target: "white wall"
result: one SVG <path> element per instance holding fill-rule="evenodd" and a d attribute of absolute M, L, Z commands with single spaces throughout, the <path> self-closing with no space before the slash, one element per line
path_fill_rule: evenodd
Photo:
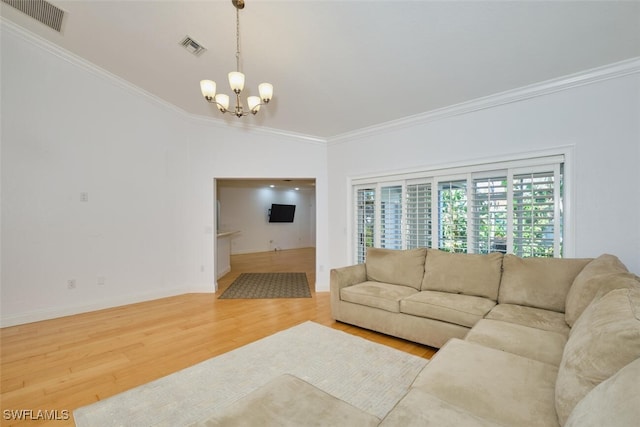
<path fill-rule="evenodd" d="M 3 22 L 1 29 L 2 66 L 1 71 L 2 112 L 1 155 L 1 322 L 5 326 L 186 292 L 214 290 L 214 177 L 250 177 L 255 173 L 268 178 L 274 169 L 289 177 L 315 178 L 319 219 L 317 226 L 318 235 L 326 237 L 326 145 L 296 137 L 232 127 L 211 120 L 195 119 L 146 95 L 126 83 Z M 328 283 L 326 238 L 317 239 L 318 282 Z M 67 281 L 74 278 L 77 288 L 68 290 Z M 81 193 L 88 193 L 88 202 L 80 202 Z"/>
<path fill-rule="evenodd" d="M 114 304 L 147 297 L 177 293 L 184 284 L 184 237 L 177 232 L 184 221 L 186 199 L 183 190 L 188 163 L 187 151 L 181 147 L 181 136 L 187 129 L 174 112 L 153 106 L 145 98 L 122 89 L 107 79 L 51 53 L 2 27 L 2 39 L 2 319 L 21 321 L 74 312 L 78 307 L 99 308 L 105 300 Z M 80 194 L 87 192 L 89 202 L 80 202 Z M 69 290 L 66 283 L 75 279 L 76 289 Z"/>
<path fill-rule="evenodd" d="M 636 63 L 633 74 L 601 80 L 555 92 L 545 93 L 500 105 L 495 105 L 480 109 L 468 108 L 466 113 L 436 115 L 421 122 L 397 128 L 379 129 L 375 132 L 367 132 L 330 143 L 328 153 L 331 227 L 329 237 L 330 266 L 336 267 L 348 264 L 352 261 L 347 251 L 347 222 L 348 178 L 363 175 L 415 169 L 498 157 L 507 154 L 516 154 L 567 146 L 574 147 L 573 193 L 574 237 L 574 252 L 577 257 L 594 257 L 606 252 L 616 254 L 633 272 L 640 273 L 640 120 L 640 68 Z M 365 163 L 362 152 L 367 154 Z"/>
<path fill-rule="evenodd" d="M 311 189 L 302 189 L 298 190 L 263 187 L 257 188 L 231 185 L 227 186 L 217 185 L 217 195 L 221 205 L 220 214 L 220 230 L 227 231 L 240 231 L 231 238 L 231 253 L 236 254 L 310 247 L 315 247 L 315 191 Z M 273 203 L 296 205 L 294 223 L 269 223 L 267 213 Z"/>

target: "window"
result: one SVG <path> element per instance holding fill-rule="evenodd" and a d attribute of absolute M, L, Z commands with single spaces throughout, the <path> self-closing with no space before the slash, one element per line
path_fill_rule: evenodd
<path fill-rule="evenodd" d="M 364 188 L 357 190 L 356 203 L 357 242 L 357 249 L 356 258 L 358 263 L 364 262 L 367 247 L 373 247 L 375 238 L 374 234 L 375 228 L 375 188 Z"/>
<path fill-rule="evenodd" d="M 449 252 L 472 253 L 504 252 L 524 256 L 561 257 L 563 250 L 563 180 L 564 154 L 544 157 L 410 173 L 405 175 L 384 176 L 353 181 L 355 222 L 355 262 L 364 262 L 367 247 L 378 247 L 396 249 L 408 249 L 420 247 L 435 247 Z"/>
<path fill-rule="evenodd" d="M 406 219 L 405 240 L 407 249 L 422 247 L 431 247 L 431 241 L 432 225 L 430 216 L 431 208 L 431 182 L 424 182 L 426 183 L 410 184 L 406 185 L 406 200 L 405 204 L 406 210 Z"/>
<path fill-rule="evenodd" d="M 381 205 L 380 207 L 381 217 L 380 247 L 391 249 L 402 249 L 403 244 L 402 233 L 402 186 L 396 185 L 381 188 Z"/>
<path fill-rule="evenodd" d="M 472 198 L 471 225 L 473 236 L 472 240 L 474 253 L 506 252 L 507 248 L 506 235 L 507 237 L 508 199 L 507 193 L 508 187 L 506 174 L 502 176 L 492 176 L 485 178 L 474 178 L 472 185 Z"/>
<path fill-rule="evenodd" d="M 521 174 L 514 176 L 513 183 L 513 191 L 514 253 L 523 256 L 552 256 L 559 251 L 559 242 L 555 237 L 560 231 L 560 218 L 556 216 L 561 213 L 556 213 L 556 203 L 561 186 L 559 179 L 561 175 L 557 176 L 554 172 L 544 172 Z"/>
<path fill-rule="evenodd" d="M 457 181 L 438 182 L 438 203 L 439 249 L 451 252 L 467 252 L 467 193 L 466 189 L 467 183 L 464 179 Z"/>

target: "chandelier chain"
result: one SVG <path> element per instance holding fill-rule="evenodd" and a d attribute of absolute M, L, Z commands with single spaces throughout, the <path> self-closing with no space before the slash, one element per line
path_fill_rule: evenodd
<path fill-rule="evenodd" d="M 236 8 L 236 70 L 241 72 L 240 67 L 240 43 L 239 39 L 240 35 L 239 12 L 239 8 Z"/>

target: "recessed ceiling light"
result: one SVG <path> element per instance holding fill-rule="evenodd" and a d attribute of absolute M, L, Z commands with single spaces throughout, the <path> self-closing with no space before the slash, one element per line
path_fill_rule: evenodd
<path fill-rule="evenodd" d="M 274 188 L 276 186 L 272 184 L 268 186 L 271 188 Z"/>

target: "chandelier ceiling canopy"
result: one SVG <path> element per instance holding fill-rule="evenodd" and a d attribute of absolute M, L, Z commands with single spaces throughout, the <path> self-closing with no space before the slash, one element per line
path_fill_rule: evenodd
<path fill-rule="evenodd" d="M 245 110 L 241 100 L 240 95 L 244 88 L 245 80 L 245 76 L 240 69 L 240 36 L 239 11 L 245 7 L 245 0 L 232 0 L 232 3 L 236 9 L 236 71 L 233 71 L 228 74 L 228 79 L 231 89 L 236 97 L 236 104 L 232 112 L 235 116 L 240 117 L 246 116 L 250 113 L 254 115 L 259 111 L 261 106 L 267 104 L 272 99 L 273 93 L 273 86 L 269 83 L 262 83 L 258 85 L 259 96 L 248 96 L 247 101 L 248 110 Z M 229 112 L 229 103 L 230 99 L 228 95 L 220 93 L 216 94 L 217 85 L 215 81 L 211 80 L 201 80 L 200 85 L 201 91 L 206 101 L 216 105 L 219 110 L 223 113 Z"/>

